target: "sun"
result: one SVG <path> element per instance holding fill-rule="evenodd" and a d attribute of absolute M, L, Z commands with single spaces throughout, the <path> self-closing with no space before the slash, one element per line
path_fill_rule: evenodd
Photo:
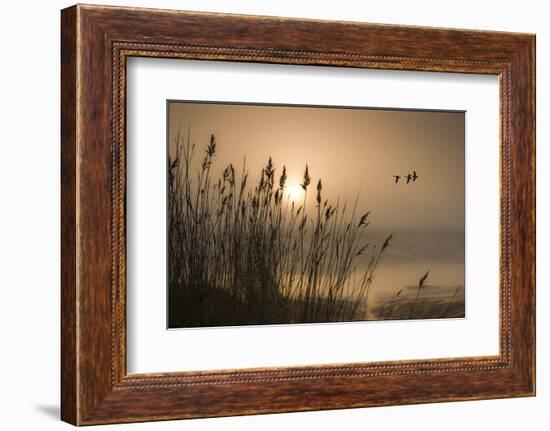
<path fill-rule="evenodd" d="M 286 192 L 288 197 L 290 201 L 296 201 L 302 199 L 304 195 L 304 191 L 301 185 L 296 184 L 292 184 L 287 187 Z"/>

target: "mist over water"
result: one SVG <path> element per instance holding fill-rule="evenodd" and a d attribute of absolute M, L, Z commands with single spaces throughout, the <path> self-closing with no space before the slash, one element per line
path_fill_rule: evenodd
<path fill-rule="evenodd" d="M 464 285 L 465 280 L 464 269 L 464 232 L 450 231 L 410 231 L 408 232 L 395 232 L 391 244 L 385 253 L 376 275 L 375 289 L 388 292 L 410 285 L 416 285 L 421 276 L 430 270 L 428 285 L 451 286 Z M 380 237 L 380 233 L 374 233 L 372 237 Z"/>
<path fill-rule="evenodd" d="M 380 307 L 386 307 L 392 302 L 395 295 L 401 290 L 400 298 L 405 300 L 414 301 L 417 291 L 420 278 L 429 271 L 428 277 L 420 295 L 417 308 L 421 309 L 422 305 L 430 302 L 438 304 L 441 311 L 447 307 L 448 302 L 452 300 L 459 314 L 460 308 L 464 309 L 465 287 L 465 231 L 436 230 L 401 231 L 397 229 L 379 230 L 369 229 L 368 240 L 380 247 L 389 233 L 394 233 L 390 245 L 385 251 L 379 265 L 376 270 L 369 294 L 369 309 L 365 310 L 367 318 L 377 318 L 373 313 Z M 358 280 L 366 268 L 367 258 L 359 265 L 353 276 Z M 438 317 L 437 309 L 432 314 L 425 317 Z M 352 298 L 354 291 L 348 291 L 348 297 Z"/>
<path fill-rule="evenodd" d="M 465 286 L 465 258 L 464 249 L 465 233 L 458 231 L 438 231 L 404 231 L 394 233 L 391 246 L 386 251 L 380 265 L 377 269 L 371 289 L 372 303 L 378 306 L 385 306 L 403 288 L 400 298 L 415 297 L 420 278 L 429 270 L 426 286 L 422 290 L 421 300 L 432 300 L 444 303 L 452 298 L 456 294 L 454 300 L 464 308 Z M 379 231 L 371 234 L 379 239 L 382 235 Z"/>

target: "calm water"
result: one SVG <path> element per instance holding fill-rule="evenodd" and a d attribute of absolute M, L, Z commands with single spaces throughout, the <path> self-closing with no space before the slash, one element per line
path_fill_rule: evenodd
<path fill-rule="evenodd" d="M 465 288 L 464 239 L 464 232 L 432 231 L 434 232 L 396 232 L 390 246 L 385 253 L 376 271 L 369 298 L 370 306 L 367 318 L 375 318 L 373 314 L 381 312 L 377 307 L 387 306 L 392 300 L 401 302 L 414 301 L 419 280 L 428 270 L 430 272 L 418 300 L 428 307 L 429 304 L 433 305 L 433 310 L 425 312 L 426 317 L 438 317 L 446 309 L 446 305 L 454 296 L 455 316 L 464 304 Z M 380 241 L 384 234 L 375 232 L 371 235 Z M 403 288 L 398 298 L 393 297 Z M 439 303 L 439 309 L 435 306 Z M 422 314 L 418 309 L 417 313 Z"/>

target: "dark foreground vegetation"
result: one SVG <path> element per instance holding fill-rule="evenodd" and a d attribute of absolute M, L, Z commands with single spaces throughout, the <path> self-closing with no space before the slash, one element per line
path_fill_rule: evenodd
<path fill-rule="evenodd" d="M 357 203 L 329 202 L 323 198 L 323 181 L 312 184 L 309 169 L 306 164 L 301 183 L 304 197 L 297 201 L 291 200 L 287 191 L 287 173 L 284 165 L 278 170 L 269 158 L 257 177 L 251 178 L 245 166 L 238 174 L 232 165 L 215 168 L 216 140 L 213 134 L 205 149 L 198 152 L 188 135 L 178 135 L 176 150 L 169 158 L 168 220 L 168 261 L 169 327 L 192 327 L 261 324 L 350 321 L 365 319 L 375 271 L 392 237 L 391 233 L 380 245 L 368 240 L 369 212 L 357 208 Z"/>
<path fill-rule="evenodd" d="M 383 295 L 378 297 L 376 303 L 371 306 L 371 310 L 377 320 L 429 319 L 440 318 L 461 318 L 465 317 L 464 298 L 464 286 L 458 286 L 450 288 L 439 286 L 408 286 L 391 295 Z"/>

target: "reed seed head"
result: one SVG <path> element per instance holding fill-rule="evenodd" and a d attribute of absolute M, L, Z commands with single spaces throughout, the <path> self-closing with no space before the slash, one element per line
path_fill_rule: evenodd
<path fill-rule="evenodd" d="M 309 171 L 307 163 L 305 168 L 303 182 L 301 185 L 305 192 L 307 189 L 307 188 L 311 182 L 311 178 L 309 174 Z"/>
<path fill-rule="evenodd" d="M 286 166 L 283 165 L 283 168 L 282 173 L 279 180 L 279 185 L 280 189 L 284 189 L 286 182 L 287 179 Z"/>
<path fill-rule="evenodd" d="M 430 271 L 428 271 L 420 278 L 418 286 L 419 289 L 423 288 L 427 279 L 429 275 Z"/>

